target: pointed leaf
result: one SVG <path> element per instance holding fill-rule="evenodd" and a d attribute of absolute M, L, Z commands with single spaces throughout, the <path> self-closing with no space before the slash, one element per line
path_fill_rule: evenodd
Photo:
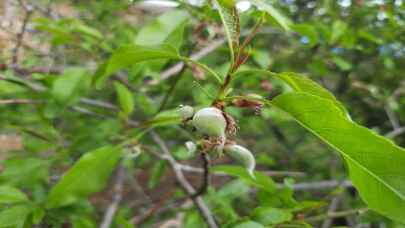
<path fill-rule="evenodd" d="M 253 211 L 252 216 L 255 221 L 259 222 L 264 225 L 274 225 L 287 222 L 292 220 L 293 216 L 291 212 L 287 210 L 283 209 L 267 207 L 258 207 Z"/>
<path fill-rule="evenodd" d="M 303 75 L 291 72 L 285 72 L 277 74 L 277 76 L 288 84 L 294 91 L 299 92 L 303 92 L 318 96 L 322 98 L 327 99 L 334 103 L 345 115 L 348 115 L 347 112 L 346 108 L 336 99 L 332 93 L 318 84 L 307 77 Z"/>
<path fill-rule="evenodd" d="M 179 33 L 178 29 L 182 27 L 189 17 L 188 12 L 181 10 L 174 10 L 165 13 L 156 18 L 156 20 L 142 28 L 137 35 L 135 39 L 135 43 L 139 45 L 161 45 L 164 43 L 174 44 L 171 42 L 165 42 L 171 37 L 169 36 L 175 35 Z"/>
<path fill-rule="evenodd" d="M 405 150 L 397 146 L 390 141 L 366 128 L 359 125 L 349 120 L 336 105 L 332 100 L 306 93 L 288 93 L 274 98 L 272 105 L 288 113 L 299 123 L 340 153 L 344 158 L 348 165 L 351 178 L 355 186 L 359 191 L 360 195 L 369 206 L 372 209 L 394 220 L 405 222 L 405 174 L 404 170 L 405 158 Z"/>
<path fill-rule="evenodd" d="M 287 31 L 291 30 L 290 29 L 290 25 L 292 24 L 290 20 L 282 14 L 275 8 L 269 3 L 264 0 L 250 0 L 253 5 L 266 12 L 283 28 Z"/>
<path fill-rule="evenodd" d="M 219 165 L 212 167 L 211 171 L 215 172 L 224 173 L 231 176 L 238 177 L 242 179 L 251 185 L 262 189 L 269 192 L 275 192 L 276 190 L 276 185 L 272 179 L 268 176 L 258 171 L 254 171 L 254 178 L 249 174 L 247 170 L 241 167 L 226 165 Z"/>
<path fill-rule="evenodd" d="M 11 186 L 0 186 L 0 204 L 7 204 L 14 203 L 23 202 L 28 200 L 27 196 L 23 192 L 18 189 Z"/>
<path fill-rule="evenodd" d="M 219 14 L 221 18 L 222 23 L 224 27 L 226 37 L 228 42 L 231 59 L 231 61 L 235 61 L 235 54 L 238 50 L 239 46 L 239 40 L 240 32 L 239 17 L 233 0 L 214 0 L 215 5 L 218 9 Z"/>
<path fill-rule="evenodd" d="M 115 51 L 107 62 L 101 65 L 96 72 L 93 81 L 98 89 L 103 85 L 105 81 L 110 75 L 119 70 L 141 62 L 149 60 L 164 59 L 179 59 L 179 56 L 176 50 L 172 47 L 168 45 L 156 46 L 147 46 L 131 45 L 127 45 L 120 48 Z"/>
<path fill-rule="evenodd" d="M 46 207 L 49 208 L 53 208 L 65 206 L 74 203 L 80 199 L 88 197 L 91 194 L 99 191 L 104 187 L 121 154 L 119 149 L 107 146 L 87 153 L 80 158 L 62 177 L 60 181 L 52 188 L 48 196 Z"/>
<path fill-rule="evenodd" d="M 22 228 L 28 216 L 32 209 L 27 205 L 18 205 L 2 210 L 0 213 L 0 227 L 9 227 Z"/>
<path fill-rule="evenodd" d="M 120 83 L 116 82 L 115 81 L 114 85 L 117 93 L 118 99 L 119 104 L 121 109 L 125 116 L 128 116 L 133 112 L 134 108 L 133 94 L 129 91 L 127 87 Z"/>
<path fill-rule="evenodd" d="M 292 72 L 275 73 L 270 71 L 264 70 L 258 70 L 252 69 L 254 70 L 246 70 L 236 73 L 240 75 L 249 74 L 262 74 L 277 78 L 282 80 L 287 83 L 290 88 L 296 92 L 303 92 L 317 96 L 329 100 L 335 104 L 341 111 L 345 115 L 350 119 L 350 117 L 346 109 L 334 96 L 331 92 L 321 86 L 304 75 Z"/>

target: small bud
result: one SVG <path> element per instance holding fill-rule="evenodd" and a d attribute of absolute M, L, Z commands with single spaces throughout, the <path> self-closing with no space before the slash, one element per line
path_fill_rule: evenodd
<path fill-rule="evenodd" d="M 204 108 L 195 113 L 192 122 L 193 125 L 200 133 L 205 134 L 211 137 L 224 137 L 225 135 L 225 131 L 227 124 L 227 122 L 221 110 L 213 107 L 207 107 L 209 108 Z"/>
<path fill-rule="evenodd" d="M 190 106 L 186 105 L 181 105 L 179 108 L 179 112 L 183 120 L 186 120 L 192 118 L 194 114 L 194 108 Z"/>
<path fill-rule="evenodd" d="M 230 157 L 243 165 L 247 170 L 249 174 L 252 178 L 255 178 L 253 173 L 255 168 L 255 159 L 251 152 L 247 149 L 239 145 L 234 144 L 232 145 L 226 145 L 224 148 L 225 153 L 230 156 Z"/>
<path fill-rule="evenodd" d="M 187 149 L 187 150 L 190 154 L 194 154 L 196 152 L 197 148 L 197 147 L 195 143 L 191 141 L 187 141 L 185 144 L 185 146 Z"/>

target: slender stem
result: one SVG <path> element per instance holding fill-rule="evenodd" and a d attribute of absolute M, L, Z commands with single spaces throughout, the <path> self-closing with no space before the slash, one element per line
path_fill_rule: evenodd
<path fill-rule="evenodd" d="M 170 97 L 173 93 L 175 89 L 176 86 L 182 77 L 183 74 L 186 68 L 183 64 L 181 71 L 180 69 L 180 72 L 178 72 L 178 76 L 174 79 L 174 81 L 169 90 L 166 94 L 161 103 L 157 113 L 160 113 L 165 107 Z"/>
<path fill-rule="evenodd" d="M 197 197 L 204 194 L 207 190 L 210 182 L 209 165 L 210 167 L 209 155 L 206 153 L 202 152 L 201 155 L 201 156 L 203 163 L 203 181 L 201 186 L 197 192 L 192 195 L 193 198 Z"/>
<path fill-rule="evenodd" d="M 20 5 L 24 8 L 25 12 L 25 15 L 22 26 L 20 31 L 17 35 L 17 41 L 16 45 L 13 50 L 12 62 L 12 66 L 13 65 L 17 64 L 18 60 L 18 55 L 20 47 L 22 46 L 24 35 L 26 31 L 27 25 L 29 21 L 33 11 L 31 6 L 27 6 L 20 0 L 19 1 Z"/>
<path fill-rule="evenodd" d="M 103 221 L 101 223 L 100 228 L 108 228 L 111 226 L 114 216 L 116 213 L 120 203 L 122 199 L 123 190 L 123 186 L 125 177 L 125 170 L 121 163 L 118 167 L 117 172 L 116 182 L 113 188 L 113 195 L 111 204 L 108 207 L 104 215 Z"/>
<path fill-rule="evenodd" d="M 333 212 L 317 216 L 309 217 L 304 220 L 307 222 L 314 222 L 321 221 L 328 218 L 337 218 L 344 217 L 355 214 L 361 214 L 366 212 L 367 210 L 368 212 L 368 208 L 362 208 L 358 209 L 354 209 L 343 211 L 337 212 Z"/>
<path fill-rule="evenodd" d="M 199 62 L 190 58 L 182 56 L 177 57 L 181 60 L 194 64 L 202 68 L 210 74 L 220 83 L 222 83 L 223 80 L 221 78 L 216 72 L 206 65 Z"/>
<path fill-rule="evenodd" d="M 257 22 L 252 30 L 249 34 L 244 40 L 242 44 L 240 45 L 239 50 L 237 55 L 236 60 L 233 67 L 232 68 L 232 72 L 234 72 L 245 62 L 247 58 L 245 56 L 245 60 L 243 61 L 239 58 L 241 58 L 241 54 L 243 54 L 244 50 L 246 47 L 253 39 L 259 31 L 260 28 L 263 22 L 263 14 L 262 16 Z"/>

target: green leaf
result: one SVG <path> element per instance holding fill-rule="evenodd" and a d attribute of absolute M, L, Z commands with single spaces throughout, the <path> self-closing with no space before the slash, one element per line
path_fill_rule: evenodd
<path fill-rule="evenodd" d="M 269 3 L 264 0 L 251 0 L 251 3 L 257 7 L 261 10 L 265 11 L 269 15 L 283 28 L 287 31 L 289 31 L 292 23 L 289 19 L 282 14 L 275 8 Z"/>
<path fill-rule="evenodd" d="M 75 23 L 72 29 L 73 32 L 77 32 L 82 34 L 85 35 L 93 37 L 100 40 L 103 38 L 103 34 L 95 28 L 81 23 L 82 22 L 77 21 L 77 23 Z"/>
<path fill-rule="evenodd" d="M 277 77 L 281 79 L 287 83 L 294 91 L 299 92 L 303 92 L 311 94 L 329 100 L 335 104 L 345 115 L 348 115 L 347 112 L 346 108 L 335 98 L 333 94 L 326 89 L 321 86 L 305 76 L 296 73 L 290 72 L 283 72 L 285 73 L 281 73 L 277 74 Z"/>
<path fill-rule="evenodd" d="M 334 56 L 333 59 L 333 61 L 336 65 L 338 67 L 343 71 L 350 71 L 348 70 L 352 69 L 352 65 L 351 62 L 347 61 L 344 59 L 338 56 Z"/>
<path fill-rule="evenodd" d="M 135 39 L 135 43 L 139 45 L 147 46 L 151 45 L 160 45 L 164 43 L 168 43 L 174 46 L 172 40 L 168 41 L 173 35 L 179 34 L 179 27 L 181 30 L 181 35 L 183 28 L 184 22 L 186 22 L 190 15 L 185 11 L 181 10 L 174 10 L 163 14 L 156 19 L 156 20 L 142 28 L 137 35 Z M 175 46 L 178 47 L 178 45 Z"/>
<path fill-rule="evenodd" d="M 329 40 L 329 44 L 333 44 L 337 42 L 345 33 L 347 28 L 347 24 L 345 22 L 338 20 L 336 22 L 335 20 L 332 26 L 332 31 L 331 36 Z"/>
<path fill-rule="evenodd" d="M 94 76 L 93 81 L 97 88 L 101 88 L 107 78 L 112 74 L 119 70 L 130 66 L 137 63 L 149 60 L 164 59 L 178 59 L 180 58 L 177 52 L 173 47 L 168 45 L 156 46 L 147 46 L 131 45 L 127 45 L 120 48 L 115 51 L 107 62 L 101 65 L 96 72 Z"/>
<path fill-rule="evenodd" d="M 247 221 L 240 223 L 232 227 L 235 228 L 263 228 L 265 227 L 261 224 L 254 221 Z"/>
<path fill-rule="evenodd" d="M 28 200 L 27 196 L 23 192 L 16 188 L 9 186 L 0 186 L 0 204 L 7 204 L 23 202 Z"/>
<path fill-rule="evenodd" d="M 46 204 L 47 208 L 53 208 L 65 206 L 74 203 L 80 199 L 88 197 L 91 194 L 100 191 L 105 185 L 121 154 L 118 148 L 107 146 L 87 153 L 80 158 L 62 177 L 60 181 L 52 188 L 48 196 L 47 202 Z"/>
<path fill-rule="evenodd" d="M 125 116 L 128 116 L 133 112 L 134 108 L 134 102 L 132 94 L 125 85 L 122 84 L 118 82 L 115 82 L 114 84 L 118 97 L 118 101 L 121 109 Z"/>
<path fill-rule="evenodd" d="M 265 207 L 258 207 L 253 211 L 252 215 L 252 219 L 264 225 L 274 225 L 286 222 L 291 221 L 293 217 L 292 213 L 286 210 L 281 209 L 277 208 Z"/>
<path fill-rule="evenodd" d="M 165 40 L 165 43 L 167 43 L 174 47 L 177 51 L 179 51 L 183 43 L 184 37 L 184 31 L 187 23 L 185 22 L 184 22 L 178 26 Z"/>
<path fill-rule="evenodd" d="M 214 0 L 215 5 L 218 9 L 219 14 L 222 22 L 229 47 L 230 55 L 232 63 L 235 59 L 235 54 L 238 50 L 239 46 L 239 41 L 240 31 L 239 18 L 236 7 L 235 6 L 234 1 L 230 0 Z"/>
<path fill-rule="evenodd" d="M 22 228 L 28 216 L 31 211 L 31 208 L 27 205 L 20 205 L 11 207 L 5 209 L 0 212 L 0 227 L 9 227 Z"/>
<path fill-rule="evenodd" d="M 80 68 L 70 68 L 65 70 L 63 74 L 54 81 L 51 91 L 51 94 L 58 104 L 69 104 L 73 102 L 80 96 L 80 92 L 85 90 L 89 77 L 87 77 L 86 71 Z"/>
<path fill-rule="evenodd" d="M 48 161 L 35 158 L 27 158 L 23 159 L 9 159 L 4 162 L 5 169 L 1 172 L 0 177 L 0 181 L 3 181 L 10 185 L 23 186 L 30 186 L 39 183 L 47 181 L 48 177 L 48 169 L 49 163 Z"/>
<path fill-rule="evenodd" d="M 276 185 L 272 179 L 266 175 L 258 171 L 254 171 L 254 178 L 249 174 L 247 170 L 241 167 L 226 165 L 222 165 L 218 166 L 215 166 L 210 169 L 214 172 L 217 172 L 224 173 L 228 175 L 238 177 L 242 179 L 249 184 L 262 189 L 269 192 L 275 192 L 276 190 Z"/>
<path fill-rule="evenodd" d="M 154 188 L 158 185 L 160 180 L 163 175 L 165 170 L 166 170 L 167 162 L 164 160 L 160 160 L 154 164 L 150 172 L 150 176 L 148 182 L 148 188 Z"/>
<path fill-rule="evenodd" d="M 405 158 L 405 150 L 397 146 L 390 141 L 366 128 L 359 125 L 349 120 L 346 116 L 333 101 L 313 94 L 300 93 L 289 93 L 276 97 L 271 104 L 289 114 L 299 123 L 340 153 L 344 158 L 349 168 L 351 178 L 360 195 L 368 205 L 372 209 L 394 220 L 405 222 L 405 174 L 404 170 Z"/>
<path fill-rule="evenodd" d="M 296 92 L 303 92 L 311 94 L 329 100 L 335 104 L 341 111 L 345 115 L 350 119 L 350 117 L 345 107 L 336 99 L 332 93 L 307 77 L 303 75 L 297 73 L 291 72 L 275 73 L 270 71 L 264 70 L 246 70 L 236 73 L 239 74 L 253 74 L 251 73 L 263 74 L 283 80 L 286 83 Z"/>

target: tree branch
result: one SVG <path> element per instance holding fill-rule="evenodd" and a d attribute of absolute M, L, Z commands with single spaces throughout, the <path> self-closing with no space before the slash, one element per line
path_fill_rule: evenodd
<path fill-rule="evenodd" d="M 293 186 L 293 190 L 296 191 L 300 191 L 317 190 L 321 190 L 335 188 L 339 186 L 346 188 L 354 187 L 351 181 L 347 180 L 342 181 L 334 180 L 327 180 L 325 181 L 320 181 L 314 182 L 302 183 L 294 184 Z M 284 185 L 279 185 L 279 187 L 282 187 Z"/>
<path fill-rule="evenodd" d="M 210 166 L 209 156 L 207 153 L 203 152 L 201 154 L 201 158 L 203 162 L 203 181 L 201 186 L 198 191 L 193 194 L 192 197 L 194 198 L 204 194 L 207 190 L 210 182 L 209 165 Z"/>
<path fill-rule="evenodd" d="M 23 38 L 26 31 L 26 28 L 29 20 L 32 14 L 33 10 L 32 6 L 30 5 L 26 5 L 21 1 L 23 0 L 18 0 L 19 4 L 21 5 L 25 12 L 25 17 L 24 17 L 22 26 L 20 31 L 17 35 L 17 40 L 16 45 L 12 51 L 13 55 L 12 56 L 12 65 L 13 65 L 17 64 L 18 60 L 18 54 L 20 47 L 21 47 Z"/>
<path fill-rule="evenodd" d="M 200 196 L 194 198 L 192 195 L 196 192 L 190 183 L 186 179 L 183 173 L 179 167 L 177 162 L 172 156 L 168 148 L 164 142 L 157 133 L 152 130 L 150 133 L 154 142 L 156 142 L 162 151 L 165 158 L 171 166 L 175 174 L 176 179 L 180 186 L 187 194 L 192 200 L 207 224 L 211 228 L 219 228 L 211 212 L 203 200 Z"/>
<path fill-rule="evenodd" d="M 317 216 L 309 217 L 304 220 L 307 222 L 314 222 L 321 221 L 327 218 L 334 218 L 345 217 L 350 215 L 366 213 L 364 212 L 368 211 L 368 208 L 361 208 L 359 209 L 353 209 L 345 211 L 335 212 Z"/>
<path fill-rule="evenodd" d="M 114 194 L 113 192 L 112 200 L 111 204 L 108 207 L 104 215 L 103 221 L 102 222 L 100 226 L 100 228 L 107 228 L 111 227 L 111 224 L 113 220 L 115 214 L 122 199 L 123 185 L 125 177 L 125 170 L 121 163 L 118 167 L 117 172 L 116 182 L 113 188 Z"/>

